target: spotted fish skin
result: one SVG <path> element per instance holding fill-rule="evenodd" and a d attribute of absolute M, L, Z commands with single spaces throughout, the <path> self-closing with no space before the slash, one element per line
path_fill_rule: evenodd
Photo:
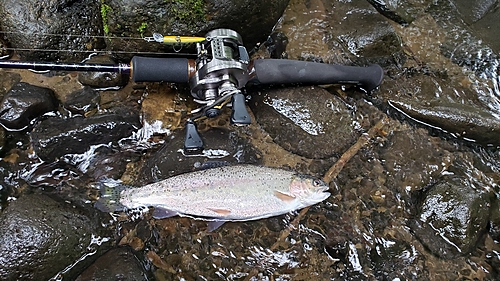
<path fill-rule="evenodd" d="M 328 185 L 321 181 L 308 176 L 300 175 L 294 172 L 276 168 L 248 165 L 237 165 L 213 168 L 179 175 L 138 188 L 132 188 L 121 191 L 119 203 L 128 208 L 136 208 L 142 206 L 152 206 L 160 210 L 167 210 L 168 214 L 164 217 L 173 215 L 186 216 L 200 219 L 224 221 L 240 221 L 255 220 L 280 215 L 318 203 L 329 197 Z"/>

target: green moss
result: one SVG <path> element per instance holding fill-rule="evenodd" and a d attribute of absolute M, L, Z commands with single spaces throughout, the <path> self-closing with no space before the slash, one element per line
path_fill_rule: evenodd
<path fill-rule="evenodd" d="M 146 29 L 148 24 L 146 22 L 142 22 L 140 26 L 139 27 L 138 29 L 137 27 L 137 31 L 141 33 L 139 34 L 142 36 L 144 36 L 144 32 Z"/>
<path fill-rule="evenodd" d="M 165 0 L 166 2 L 170 2 L 172 5 L 172 11 L 176 19 L 186 24 L 189 28 L 193 28 L 197 26 L 201 22 L 205 23 L 206 19 L 205 9 L 205 4 L 203 0 Z"/>
<path fill-rule="evenodd" d="M 106 35 L 109 34 L 108 17 L 109 12 L 113 11 L 112 10 L 112 8 L 108 5 L 104 3 L 104 0 L 101 0 L 101 15 L 103 23 L 103 29 Z"/>

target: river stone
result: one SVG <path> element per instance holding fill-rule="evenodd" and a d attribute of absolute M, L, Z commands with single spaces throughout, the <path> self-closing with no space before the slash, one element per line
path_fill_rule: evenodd
<path fill-rule="evenodd" d="M 26 194 L 11 202 L 0 216 L 0 280 L 48 280 L 87 253 L 87 247 L 90 243 L 92 234 L 99 236 L 100 223 L 98 219 L 88 211 L 80 208 L 76 208 L 65 202 L 57 201 L 45 195 L 35 194 Z M 81 269 L 91 263 L 92 259 L 85 259 L 73 269 Z"/>
<path fill-rule="evenodd" d="M 307 1 L 293 0 L 283 15 L 283 20 L 278 23 L 274 31 L 281 31 L 288 39 L 287 52 L 288 58 L 293 59 L 317 61 L 329 63 L 362 65 L 376 63 L 383 66 L 393 64 L 396 59 L 400 64 L 405 58 L 402 49 L 400 39 L 391 23 L 366 1 L 330 1 L 326 0 L 314 1 Z"/>
<path fill-rule="evenodd" d="M 353 116 L 353 112 L 341 100 L 322 88 L 310 86 L 312 87 L 298 87 L 266 90 L 253 95 L 249 104 L 255 115 L 256 120 L 269 134 L 276 143 L 285 149 L 295 154 L 309 158 L 317 158 L 321 159 L 341 155 L 356 141 L 359 135 L 359 124 Z"/>
<path fill-rule="evenodd" d="M 191 35 L 204 36 L 208 31 L 218 28 L 228 28 L 237 31 L 243 37 L 243 42 L 247 48 L 253 48 L 256 43 L 265 41 L 288 4 L 288 0 L 274 0 L 270 1 L 262 0 L 253 1 L 247 0 L 232 1 L 220 0 L 198 1 L 200 0 L 180 1 L 116 0 L 103 0 L 101 6 L 106 11 L 103 15 L 104 29 L 110 37 L 130 37 L 139 38 L 145 36 L 152 36 L 155 32 L 165 35 Z M 156 43 L 149 43 L 139 40 L 112 39 L 107 42 L 109 48 L 115 50 L 151 52 L 166 51 L 173 52 L 172 47 Z"/>
<path fill-rule="evenodd" d="M 449 78 L 444 74 L 439 72 L 426 74 L 418 72 L 411 74 L 412 70 L 407 68 L 408 74 L 402 74 L 396 79 L 386 77 L 374 99 L 381 103 L 387 103 L 394 110 L 400 112 L 414 120 L 434 128 L 443 130 L 457 137 L 462 137 L 485 145 L 492 144 L 496 145 L 500 144 L 500 125 L 495 113 L 486 108 L 486 101 L 478 100 L 477 93 Z"/>
<path fill-rule="evenodd" d="M 6 94 L 0 104 L 0 121 L 5 128 L 15 130 L 20 130 L 26 128 L 34 118 L 38 117 L 47 112 L 57 110 L 58 102 L 53 91 L 50 89 L 31 85 L 24 82 L 20 82 L 13 86 Z"/>
<path fill-rule="evenodd" d="M 120 247 L 109 251 L 99 258 L 79 276 L 77 277 L 76 281 L 105 281 L 109 280 L 132 281 L 149 280 L 146 275 L 138 259 L 134 255 L 128 247 Z"/>
<path fill-rule="evenodd" d="M 81 84 L 92 87 L 97 88 L 101 88 L 118 87 L 125 86 L 128 82 L 128 75 L 123 74 L 115 72 L 78 72 L 78 80 Z M 94 56 L 85 62 L 91 64 L 101 64 L 112 65 L 117 64 L 108 56 Z"/>
<path fill-rule="evenodd" d="M 380 153 L 380 157 L 387 171 L 387 185 L 394 187 L 396 192 L 403 194 L 413 191 L 420 190 L 439 178 L 442 172 L 450 166 L 454 156 L 449 152 L 439 147 L 440 139 L 436 137 L 430 137 L 425 129 L 416 129 L 415 131 L 407 130 L 395 131 L 389 138 L 390 145 L 386 146 Z"/>
<path fill-rule="evenodd" d="M 467 25 L 462 19 L 462 16 L 450 0 L 437 0 L 432 3 L 428 10 L 429 13 L 435 20 L 443 30 L 445 36 L 440 43 L 441 53 L 452 61 L 460 66 L 464 66 L 473 71 L 479 76 L 497 79 L 499 72 L 499 57 L 497 52 L 500 50 L 500 43 L 494 31 L 487 32 L 483 31 L 481 33 Z M 498 25 L 498 13 L 495 13 L 492 18 L 488 18 L 484 23 L 486 27 L 493 28 Z M 491 42 L 492 46 L 488 46 Z M 484 37 L 479 37 L 484 34 Z"/>
<path fill-rule="evenodd" d="M 496 243 L 500 243 L 500 200 L 497 198 L 493 198 L 492 201 L 490 220 L 490 229 L 489 231 L 490 235 L 495 242 L 496 240 Z"/>
<path fill-rule="evenodd" d="M 425 8 L 430 4 L 431 0 L 417 1 L 390 1 L 370 0 L 366 0 L 371 4 L 383 15 L 392 20 L 398 23 L 403 25 L 407 25 L 420 16 L 425 12 Z"/>
<path fill-rule="evenodd" d="M 199 131 L 204 143 L 204 148 L 203 152 L 193 155 L 185 155 L 183 151 L 185 134 L 185 130 L 177 130 L 170 136 L 170 140 L 163 145 L 159 150 L 151 155 L 145 162 L 139 173 L 139 185 L 159 181 L 178 174 L 189 172 L 202 168 L 212 168 L 219 165 L 242 164 L 257 164 L 261 163 L 261 156 L 257 149 L 250 144 L 248 140 L 239 137 L 237 133 L 228 130 L 224 128 L 211 128 L 206 131 Z"/>
<path fill-rule="evenodd" d="M 457 136 L 472 140 L 484 145 L 500 145 L 500 124 L 497 117 L 490 112 L 482 108 L 475 106 L 456 103 L 448 104 L 445 100 L 436 104 L 433 103 L 423 104 L 412 101 L 398 102 L 393 101 L 391 105 L 408 115 L 417 120 L 445 130 L 452 133 Z"/>
<path fill-rule="evenodd" d="M 84 88 L 75 91 L 63 97 L 65 98 L 62 101 L 63 106 L 74 114 L 86 115 L 88 113 L 93 111 L 97 109 L 100 101 L 100 97 L 99 92 L 95 90 L 88 86 L 85 86 Z"/>
<path fill-rule="evenodd" d="M 416 237 L 428 248 L 430 252 L 439 257 L 445 259 L 453 259 L 468 254 L 474 249 L 486 230 L 489 214 L 487 207 L 489 204 L 489 194 L 481 190 L 477 190 L 470 179 L 452 175 L 444 177 L 427 191 L 424 196 L 422 203 L 414 219 L 409 224 Z"/>
<path fill-rule="evenodd" d="M 100 8 L 96 1 L 90 0 L 73 1 L 69 0 L 50 0 L 46 1 L 22 0 L 5 0 L 0 2 L 0 24 L 2 31 L 9 32 L 2 35 L 11 43 L 12 48 L 65 50 L 60 52 L 26 51 L 18 51 L 23 60 L 44 60 L 48 61 L 71 60 L 77 62 L 89 55 L 78 51 L 90 51 L 105 47 L 103 38 L 93 37 L 102 35 L 102 22 L 100 14 Z"/>
<path fill-rule="evenodd" d="M 111 142 L 116 142 L 123 138 L 131 136 L 133 131 L 137 130 L 140 126 L 138 115 L 125 116 L 112 113 L 108 113 L 84 118 L 79 116 L 74 118 L 64 119 L 53 117 L 47 119 L 39 123 L 34 129 L 31 135 L 31 142 L 36 153 L 42 160 L 50 162 L 61 156 L 68 154 L 78 154 L 86 152 L 92 145 L 107 144 Z"/>

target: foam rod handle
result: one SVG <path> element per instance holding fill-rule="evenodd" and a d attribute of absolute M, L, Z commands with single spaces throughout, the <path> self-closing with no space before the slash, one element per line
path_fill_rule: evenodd
<path fill-rule="evenodd" d="M 160 82 L 183 83 L 187 83 L 189 80 L 188 65 L 188 58 L 162 58 L 142 57 L 134 56 L 131 62 L 132 71 L 131 75 L 134 82 Z"/>
<path fill-rule="evenodd" d="M 351 66 L 347 66 L 312 62 L 280 59 L 260 59 L 254 61 L 254 66 L 257 83 L 266 84 L 283 84 L 298 83 L 318 85 L 331 84 L 354 84 L 369 92 L 378 87 L 383 79 L 383 69 L 378 65 L 371 65 L 367 67 Z"/>

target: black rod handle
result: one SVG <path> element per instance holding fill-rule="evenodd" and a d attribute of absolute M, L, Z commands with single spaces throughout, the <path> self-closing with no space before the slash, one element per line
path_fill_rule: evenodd
<path fill-rule="evenodd" d="M 383 78 L 383 69 L 378 65 L 371 65 L 367 67 L 351 66 L 347 66 L 312 62 L 280 59 L 259 59 L 254 61 L 255 76 L 252 82 L 259 84 L 287 84 L 296 83 L 317 85 L 328 84 L 354 84 L 369 92 L 373 90 L 379 86 Z"/>
<path fill-rule="evenodd" d="M 132 80 L 136 82 L 160 82 L 183 83 L 187 83 L 189 80 L 189 62 L 187 58 L 162 58 L 144 57 L 134 56 L 131 61 L 132 73 Z"/>

